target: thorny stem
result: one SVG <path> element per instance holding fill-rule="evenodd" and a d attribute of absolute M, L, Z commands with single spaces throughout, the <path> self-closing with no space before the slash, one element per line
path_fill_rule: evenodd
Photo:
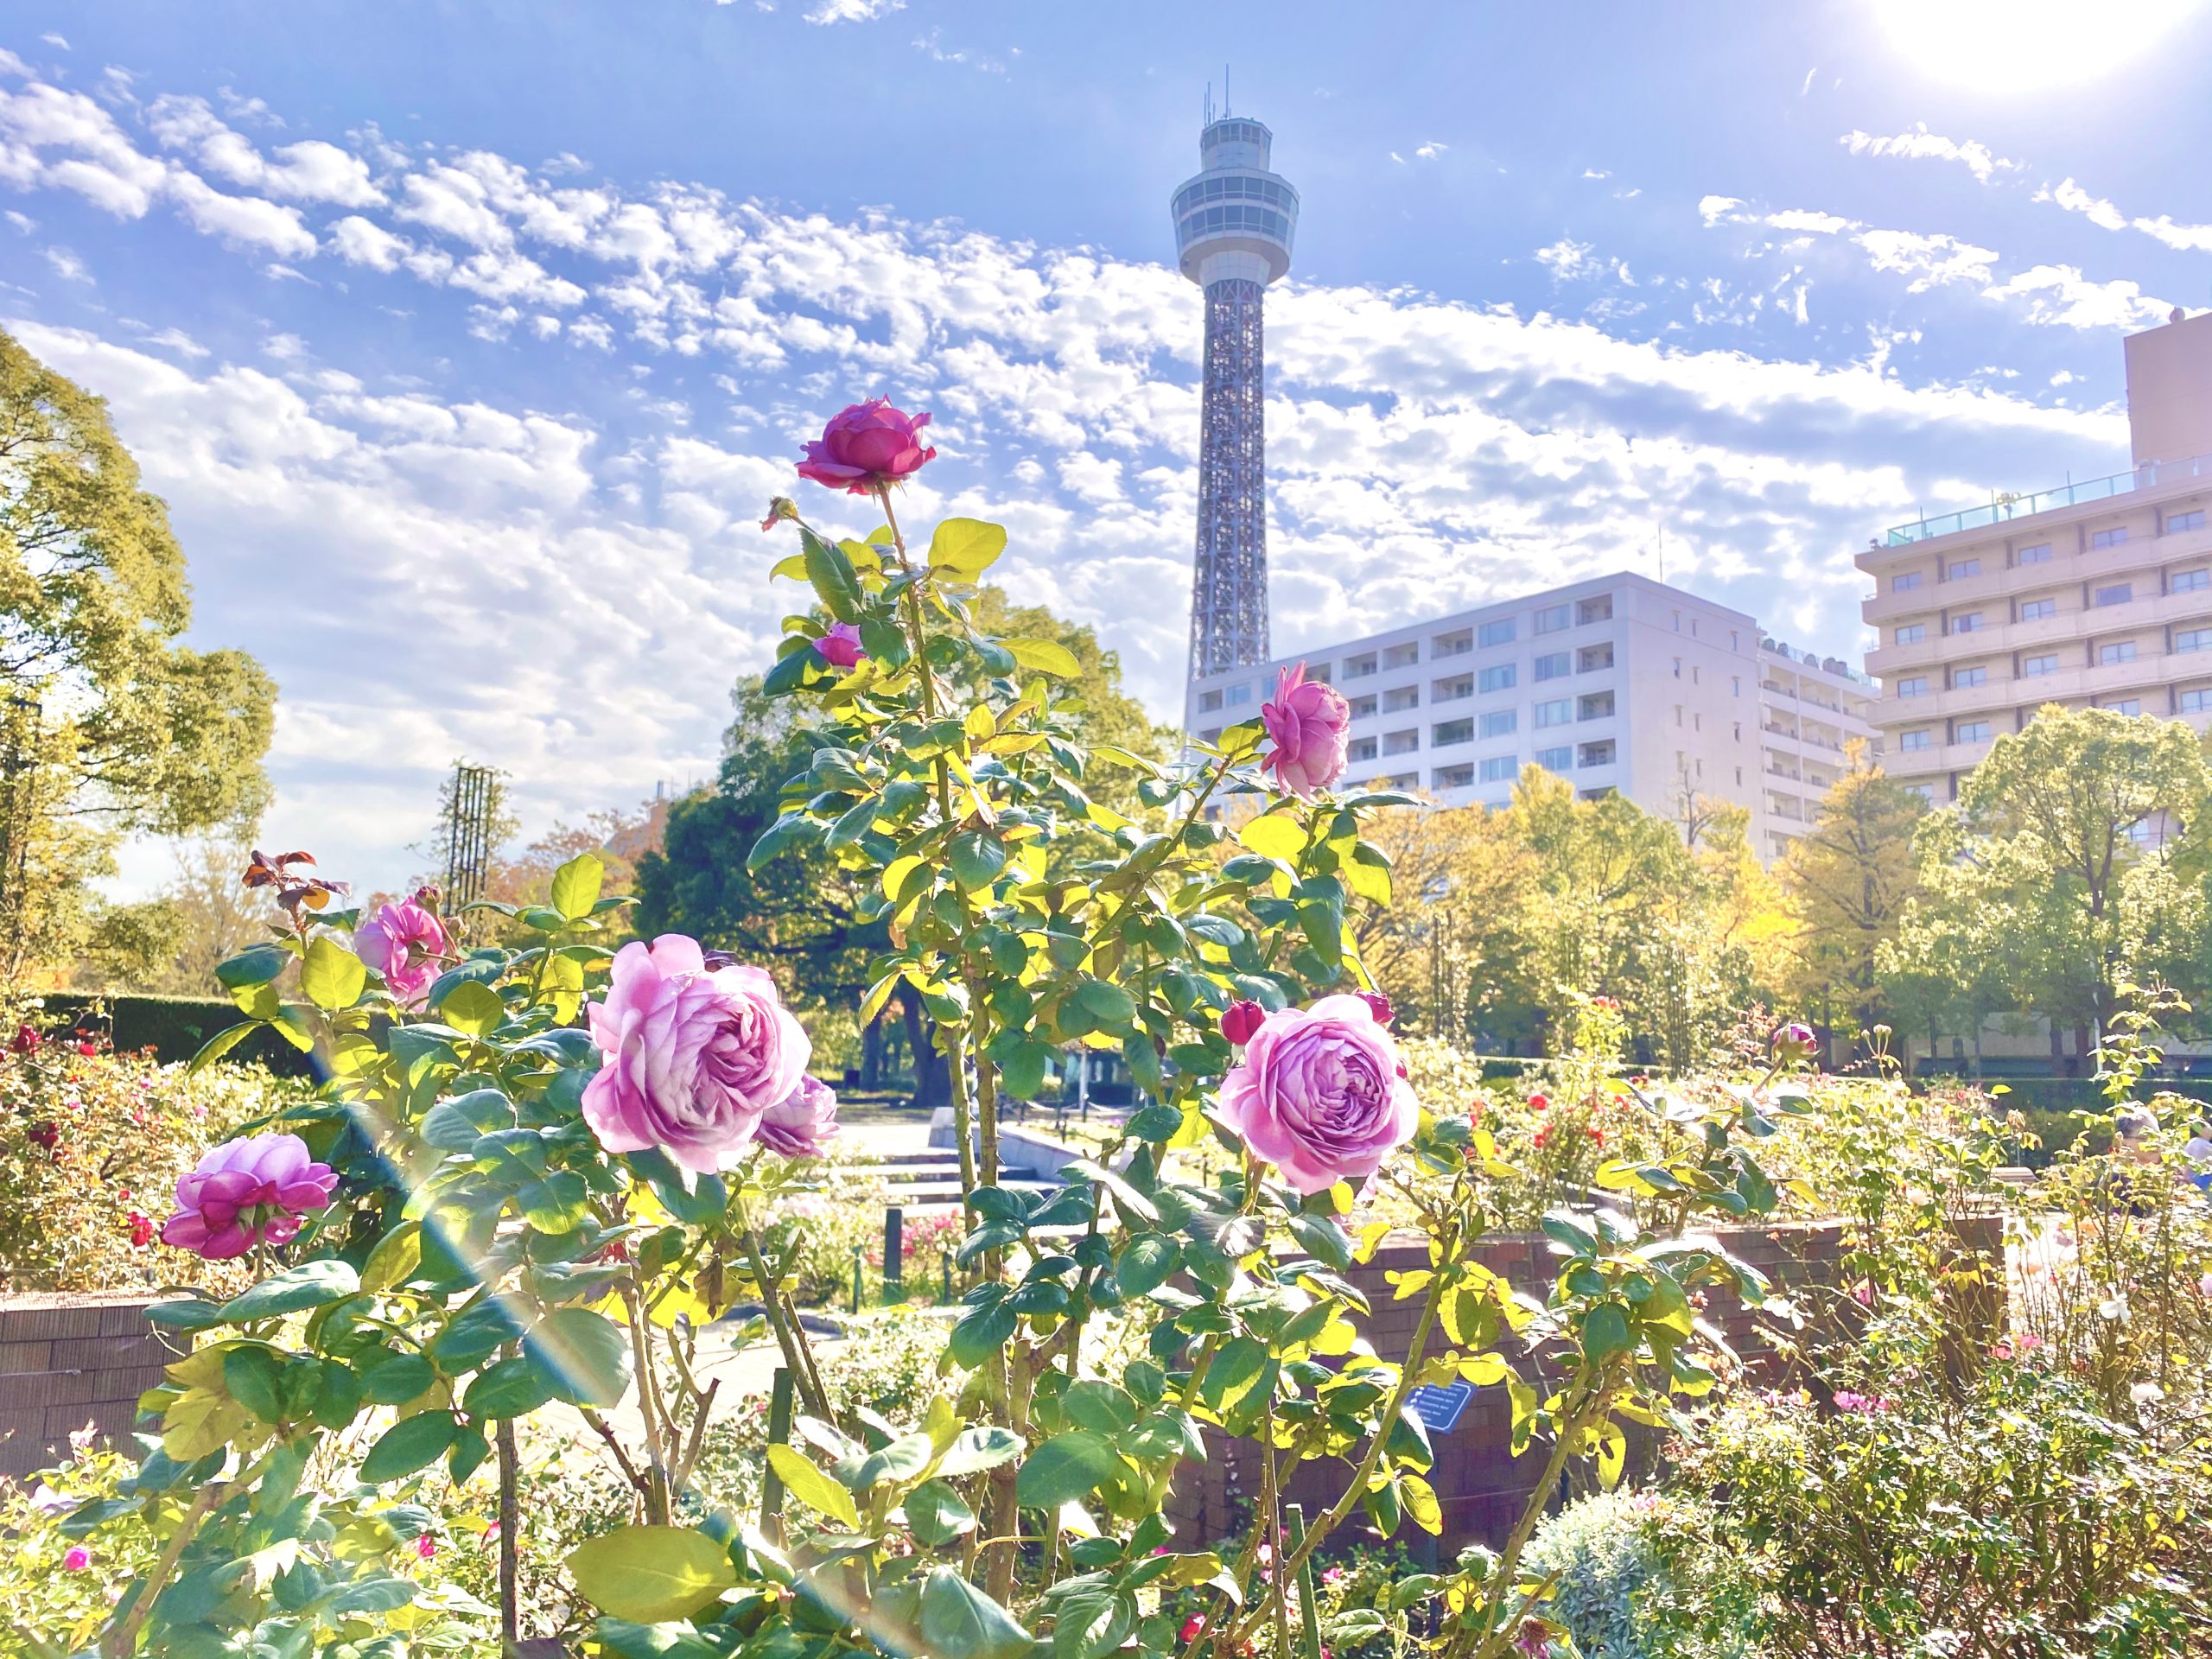
<path fill-rule="evenodd" d="M 511 1659 L 519 1639 L 517 1532 L 518 1529 L 518 1452 L 512 1418 L 501 1418 L 495 1432 L 498 1459 L 499 1543 L 499 1602 L 503 1654 Z"/>
<path fill-rule="evenodd" d="M 826 1393 L 800 1331 L 795 1329 L 779 1300 L 780 1281 L 769 1271 L 757 1227 L 748 1223 L 744 1232 L 747 1255 L 762 1292 L 763 1307 L 790 1372 L 810 1414 L 828 1420 L 830 1415 Z"/>
<path fill-rule="evenodd" d="M 228 1496 L 229 1483 L 213 1482 L 200 1489 L 190 1504 L 123 1621 L 105 1637 L 105 1650 L 111 1659 L 118 1659 L 135 1649 L 138 1633 L 206 1515 Z"/>
<path fill-rule="evenodd" d="M 1274 1617 L 1276 1656 L 1281 1659 L 1290 1659 L 1292 1652 L 1287 1594 L 1292 1573 L 1283 1560 L 1281 1495 L 1274 1437 L 1274 1416 L 1271 1397 L 1263 1411 L 1261 1424 L 1262 1492 L 1266 1547 L 1276 1569 L 1268 1590 Z"/>

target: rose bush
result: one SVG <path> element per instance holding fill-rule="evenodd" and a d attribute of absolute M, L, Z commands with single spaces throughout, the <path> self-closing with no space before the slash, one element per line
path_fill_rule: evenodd
<path fill-rule="evenodd" d="M 1491 1659 L 1546 1637 L 1545 1585 L 1522 1561 L 1542 1498 L 1572 1460 L 1618 1478 L 1629 1422 L 1712 1386 L 1690 1300 L 1707 1282 L 1757 1299 L 1762 1287 L 1690 1223 L 1760 1215 L 1777 1201 L 1751 1147 L 1787 1105 L 1758 1083 L 1706 1101 L 1637 1096 L 1654 1150 L 1595 1172 L 1626 1206 L 1547 1216 L 1561 1270 L 1538 1306 L 1473 1260 L 1501 1148 L 1455 1102 L 1415 1100 L 1345 925 L 1354 895 L 1388 901 L 1390 871 L 1363 826 L 1402 796 L 1327 793 L 1343 763 L 1342 699 L 1292 674 L 1267 713 L 1166 767 L 1077 741 L 1065 647 L 979 630 L 969 601 L 1007 541 L 997 525 L 952 517 L 918 545 L 898 525 L 894 486 L 931 459 L 911 418 L 878 401 L 839 416 L 799 470 L 879 507 L 879 527 L 839 540 L 779 499 L 765 525 L 798 542 L 775 572 L 805 582 L 765 690 L 797 701 L 816 747 L 752 861 L 812 845 L 867 880 L 887 936 L 861 1019 L 906 988 L 926 1007 L 951 1080 L 963 1191 L 965 1293 L 927 1400 L 891 1414 L 831 1396 L 789 1294 L 801 1229 L 777 1210 L 810 1181 L 830 1111 L 802 1083 L 808 1047 L 765 973 L 669 938 L 612 952 L 595 860 L 563 865 L 543 903 L 500 910 L 522 947 L 467 946 L 465 916 L 374 932 L 354 915 L 314 906 L 222 972 L 245 1013 L 327 1056 L 330 1082 L 281 1122 L 337 1180 L 258 1284 L 232 1298 L 180 1297 L 158 1315 L 197 1345 L 147 1403 L 159 1444 L 107 1521 L 153 1528 L 163 1551 L 117 1608 L 108 1651 L 390 1653 L 454 1613 L 413 1496 L 423 1483 L 499 1471 L 502 1549 L 516 1533 L 516 1421 L 560 1403 L 621 1473 L 630 1523 L 579 1543 L 565 1567 L 603 1652 L 811 1659 L 890 1651 L 950 1659 L 1021 1659 L 1046 1640 L 1057 1657 L 1289 1656 L 1306 1565 L 1360 1515 L 1382 1531 L 1441 1524 L 1413 1389 L 1459 1379 L 1508 1396 L 1516 1446 L 1545 1463 L 1537 1498 L 1497 1552 L 1471 1554 L 1397 1608 L 1452 1659 Z M 778 1344 L 798 1409 L 757 1516 L 708 1503 L 696 1478 L 720 1398 L 698 1366 L 701 1332 L 743 1304 Z M 1149 1098 L 1103 1150 L 1044 1193 L 999 1186 L 1001 1115 L 1071 1045 L 1116 1052 Z M 1255 1528 L 1242 1543 L 1171 1535 L 1164 1500 L 1205 1427 L 1256 1440 L 1266 1474 Z M 1431 1267 L 1398 1284 L 1420 1311 L 1403 1363 L 1375 1352 L 1364 1294 L 1344 1275 L 1389 1230 L 1362 1205 L 1371 1186 L 1428 1235 Z M 1289 1465 L 1344 1459 L 1344 1495 L 1291 1540 L 1278 1497 Z M 1141 772 L 1142 822 L 1092 800 L 1084 779 L 1099 758 Z M 1211 1179 L 1189 1179 L 1173 1155 L 1206 1142 L 1224 1155 Z M 503 1640 L 531 1619 L 503 1558 Z M 295 961 L 309 1013 L 278 1002 L 272 983 Z M 394 970 L 436 966 L 418 995 Z"/>

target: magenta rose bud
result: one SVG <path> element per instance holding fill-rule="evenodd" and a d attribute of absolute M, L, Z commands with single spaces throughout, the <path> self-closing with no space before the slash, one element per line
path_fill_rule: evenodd
<path fill-rule="evenodd" d="M 851 669 L 868 654 L 861 644 L 859 628 L 855 625 L 840 622 L 832 625 L 826 634 L 813 642 L 815 650 L 830 665 L 840 669 Z"/>
<path fill-rule="evenodd" d="M 1365 1004 L 1376 1024 L 1388 1027 L 1395 1017 L 1393 1006 L 1386 995 L 1372 991 L 1363 991 L 1352 994 L 1361 1001 Z"/>
<path fill-rule="evenodd" d="M 1241 1000 L 1232 1003 L 1221 1017 L 1220 1025 L 1221 1034 L 1230 1043 L 1240 1046 L 1247 1044 L 1260 1028 L 1265 1018 L 1265 1012 L 1256 1002 Z"/>
<path fill-rule="evenodd" d="M 1281 672 L 1275 699 L 1262 706 L 1262 721 L 1273 747 L 1262 760 L 1262 770 L 1273 770 L 1281 785 L 1301 798 L 1308 798 L 1334 783 L 1344 768 L 1348 754 L 1349 704 L 1340 693 L 1325 683 L 1306 681 L 1304 663 Z"/>
<path fill-rule="evenodd" d="M 302 1216 L 327 1208 L 338 1178 L 328 1166 L 311 1160 L 304 1141 L 291 1134 L 269 1134 L 230 1141 L 210 1151 L 176 1184 L 177 1212 L 164 1225 L 160 1235 L 166 1244 L 193 1251 L 211 1261 L 243 1255 L 257 1243 L 283 1244 L 297 1235 Z"/>
<path fill-rule="evenodd" d="M 883 486 L 899 483 L 934 457 L 935 448 L 921 447 L 918 436 L 931 418 L 927 412 L 910 417 L 880 397 L 847 408 L 830 421 L 821 439 L 804 445 L 805 458 L 796 467 L 801 477 L 857 495 L 874 494 Z"/>
<path fill-rule="evenodd" d="M 1777 1064 L 1791 1065 L 1808 1061 L 1817 1051 L 1818 1044 L 1815 1033 L 1801 1023 L 1789 1023 L 1777 1028 L 1769 1040 Z"/>
<path fill-rule="evenodd" d="M 829 1140 L 837 1133 L 836 1091 L 810 1075 L 803 1077 L 795 1090 L 762 1116 L 758 1132 L 759 1143 L 769 1150 L 788 1157 L 817 1157 L 822 1155 Z"/>
<path fill-rule="evenodd" d="M 1243 1058 L 1226 1077 L 1218 1096 L 1223 1115 L 1255 1154 L 1275 1166 L 1295 1190 L 1310 1195 L 1343 1180 L 1361 1180 L 1374 1173 L 1391 1151 L 1413 1138 L 1420 1113 L 1413 1090 L 1400 1071 L 1395 1042 L 1359 997 L 1340 994 L 1320 999 L 1308 1009 L 1270 1013 L 1246 1044 Z"/>
<path fill-rule="evenodd" d="M 72 1548 L 65 1553 L 62 1564 L 65 1570 L 72 1572 L 80 1572 L 89 1569 L 91 1563 L 91 1554 L 87 1547 L 78 1545 Z"/>
<path fill-rule="evenodd" d="M 419 901 L 419 898 L 383 906 L 355 930 L 353 948 L 362 962 L 382 976 L 388 990 L 403 1007 L 418 1007 L 441 970 L 441 960 L 452 950 L 452 939 L 435 914 Z"/>
<path fill-rule="evenodd" d="M 706 1173 L 728 1167 L 756 1137 L 764 1115 L 797 1090 L 810 1058 L 810 1041 L 765 970 L 743 964 L 709 965 L 696 940 L 674 934 L 624 946 L 613 960 L 607 996 L 588 1007 L 589 1031 L 605 1058 L 582 1097 L 583 1115 L 604 1147 L 617 1154 L 658 1148 L 688 1173 Z"/>

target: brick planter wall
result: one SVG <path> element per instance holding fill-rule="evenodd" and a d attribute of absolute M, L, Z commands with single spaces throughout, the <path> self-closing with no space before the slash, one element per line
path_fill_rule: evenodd
<path fill-rule="evenodd" d="M 102 1440 L 126 1443 L 135 1420 L 137 1397 L 162 1381 L 163 1368 L 181 1355 L 144 1317 L 149 1299 L 141 1293 L 0 1294 L 0 1477 L 18 1478 L 66 1459 L 69 1434 L 90 1425 Z"/>
<path fill-rule="evenodd" d="M 1510 1403 L 1503 1387 L 1478 1389 L 1452 1433 L 1431 1435 L 1437 1459 L 1428 1476 L 1443 1512 L 1443 1535 L 1433 1540 L 1408 1522 L 1398 1535 L 1420 1558 L 1450 1558 L 1469 1542 L 1500 1543 L 1520 1515 L 1542 1468 L 1541 1443 L 1517 1459 L 1510 1452 Z M 1166 1514 L 1186 1547 L 1200 1547 L 1245 1528 L 1262 1487 L 1257 1446 L 1207 1428 L 1205 1463 L 1188 1465 L 1179 1472 Z M 1836 1285 L 1846 1238 L 1840 1224 L 1818 1221 L 1713 1231 L 1732 1255 L 1763 1273 L 1777 1296 L 1808 1285 Z M 1428 1267 L 1427 1240 L 1409 1236 L 1388 1241 L 1371 1261 L 1346 1275 L 1369 1296 L 1374 1317 L 1362 1326 L 1380 1356 L 1402 1361 L 1419 1318 L 1421 1298 L 1396 1301 L 1384 1274 Z M 1786 1382 L 1793 1363 L 1767 1338 L 1759 1315 L 1732 1295 L 1707 1287 L 1702 1318 L 1723 1333 L 1756 1387 Z M 1559 1268 L 1541 1234 L 1516 1234 L 1485 1239 L 1474 1258 L 1522 1291 L 1546 1299 Z M 1961 1228 L 1960 1252 L 1996 1262 L 1987 1289 L 1957 1311 L 1960 1320 L 1986 1341 L 2003 1325 L 2002 1223 L 1992 1216 L 1971 1219 Z M 1342 1495 L 1352 1465 L 1337 1459 L 1300 1464 L 1287 1483 L 1284 1499 L 1301 1504 L 1311 1519 Z M 1627 1423 L 1631 1472 L 1650 1467 L 1658 1450 L 1658 1434 Z M 1441 1354 L 1450 1344 L 1436 1335 L 1428 1351 Z"/>

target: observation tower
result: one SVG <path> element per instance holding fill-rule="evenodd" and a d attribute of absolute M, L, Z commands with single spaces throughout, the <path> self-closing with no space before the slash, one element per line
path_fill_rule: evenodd
<path fill-rule="evenodd" d="M 1270 168 L 1272 133 L 1259 121 L 1224 114 L 1215 119 L 1210 108 L 1200 137 L 1202 170 L 1174 192 L 1171 203 L 1181 272 L 1204 290 L 1205 308 L 1200 474 L 1189 669 L 1191 678 L 1269 660 L 1263 404 L 1263 291 L 1289 268 L 1299 207 L 1298 192 Z"/>

